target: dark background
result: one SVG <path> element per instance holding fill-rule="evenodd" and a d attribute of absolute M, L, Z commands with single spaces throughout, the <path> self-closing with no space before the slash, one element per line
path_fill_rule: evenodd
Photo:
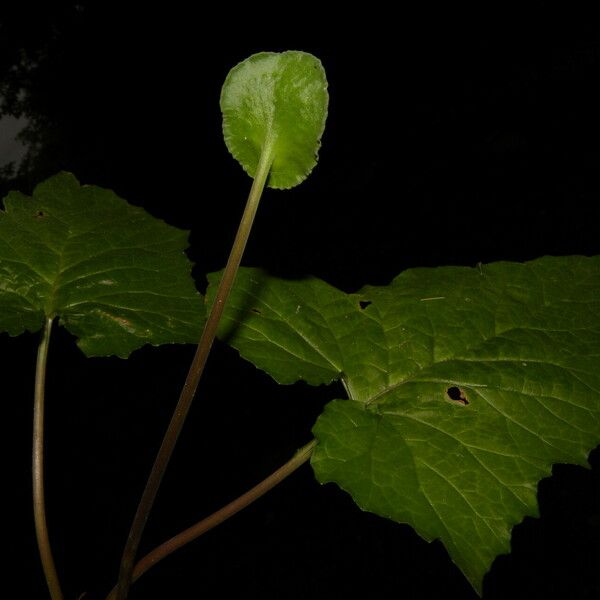
<path fill-rule="evenodd" d="M 243 262 L 289 277 L 311 273 L 349 292 L 368 284 L 386 284 L 404 268 L 532 259 L 541 255 L 600 254 L 600 115 L 600 37 L 591 15 L 552 11 L 548 2 L 525 2 L 531 11 L 441 12 L 431 4 L 419 15 L 404 11 L 397 17 L 376 5 L 341 10 L 326 22 L 316 6 L 240 11 L 224 5 L 222 15 L 173 3 L 158 7 L 82 2 L 15 3 L 0 10 L 0 78 L 4 114 L 27 115 L 31 125 L 23 135 L 31 150 L 19 172 L 4 168 L 0 192 L 15 188 L 30 193 L 36 183 L 64 168 L 86 183 L 107 187 L 156 216 L 192 232 L 190 255 L 198 288 L 204 292 L 206 273 L 223 267 L 251 181 L 223 147 L 218 99 L 221 85 L 230 67 L 256 51 L 298 49 L 312 52 L 324 62 L 330 84 L 330 113 L 317 168 L 307 181 L 290 192 L 267 191 Z M 425 544 L 411 529 L 362 512 L 334 485 L 319 487 L 307 465 L 255 505 L 163 562 L 135 585 L 130 598 L 334 598 L 343 597 L 475 599 L 475 594 L 439 543 Z M 50 533 L 67 598 L 101 599 L 114 582 L 127 528 L 193 353 L 192 346 L 137 350 L 129 360 L 84 358 L 67 333 L 58 328 L 51 347 L 47 415 L 47 490 Z M 344 393 L 337 387 L 279 386 L 218 343 L 160 493 L 143 542 L 143 552 L 228 502 L 286 461 L 304 443 L 325 402 Z M 498 557 L 484 583 L 484 598 L 596 598 L 600 596 L 600 450 L 591 453 L 592 470 L 561 465 L 538 487 L 542 519 L 528 519 L 514 529 L 512 555 Z M 2 333 L 0 395 L 3 404 L 5 586 L 15 585 L 17 598 L 46 598 L 45 585 L 36 553 L 31 513 L 30 454 L 33 379 L 37 334 L 11 339 Z"/>

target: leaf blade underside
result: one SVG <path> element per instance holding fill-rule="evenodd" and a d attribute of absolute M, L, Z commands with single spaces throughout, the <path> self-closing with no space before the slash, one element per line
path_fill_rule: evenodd
<path fill-rule="evenodd" d="M 266 183 L 269 188 L 286 189 L 296 186 L 309 176 L 316 163 L 327 116 L 328 102 L 327 79 L 321 62 L 314 55 L 299 51 L 287 51 L 282 53 L 264 52 L 254 54 L 231 69 L 222 88 L 220 103 L 223 119 L 223 132 L 226 145 L 229 151 L 251 177 L 255 176 L 261 154 L 266 151 L 271 157 L 271 169 Z"/>

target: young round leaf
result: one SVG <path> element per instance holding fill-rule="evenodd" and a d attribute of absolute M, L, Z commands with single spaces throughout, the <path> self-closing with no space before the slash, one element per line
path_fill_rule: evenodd
<path fill-rule="evenodd" d="M 220 104 L 223 115 L 223 132 L 227 148 L 250 176 L 254 177 L 262 153 L 266 151 L 271 167 L 267 185 L 272 188 L 285 189 L 296 186 L 304 180 L 315 166 L 327 115 L 328 97 L 326 76 L 321 62 L 311 54 L 298 51 L 288 51 L 281 53 L 264 52 L 253 55 L 233 68 L 229 73 L 222 88 Z"/>

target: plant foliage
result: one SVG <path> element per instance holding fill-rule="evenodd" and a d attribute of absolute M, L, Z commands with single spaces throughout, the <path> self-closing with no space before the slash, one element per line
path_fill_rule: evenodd
<path fill-rule="evenodd" d="M 480 591 L 483 577 L 498 554 L 509 552 L 511 529 L 527 515 L 537 516 L 537 482 L 550 474 L 553 462 L 587 465 L 587 455 L 600 441 L 600 257 L 547 257 L 523 264 L 502 262 L 470 268 L 451 267 L 407 270 L 385 287 L 367 287 L 354 294 L 346 294 L 313 277 L 293 282 L 274 278 L 256 269 L 241 271 L 219 335 L 239 350 L 242 355 L 279 382 L 289 384 L 301 379 L 313 385 L 342 380 L 349 399 L 330 401 L 313 429 L 319 442 L 311 463 L 320 482 L 335 482 L 351 494 L 361 508 L 414 527 L 425 540 L 440 539 L 476 590 Z"/>
<path fill-rule="evenodd" d="M 130 205 L 111 191 L 94 186 L 81 186 L 72 174 L 62 172 L 38 185 L 31 198 L 15 191 L 4 198 L 4 211 L 0 211 L 0 329 L 14 336 L 28 330 L 33 332 L 41 329 L 45 318 L 60 317 L 60 323 L 78 338 L 78 345 L 88 356 L 109 355 L 124 357 L 145 344 L 184 343 L 196 341 L 200 334 L 204 309 L 191 277 L 191 265 L 184 253 L 187 243 L 187 233 L 150 216 L 141 209 Z"/>

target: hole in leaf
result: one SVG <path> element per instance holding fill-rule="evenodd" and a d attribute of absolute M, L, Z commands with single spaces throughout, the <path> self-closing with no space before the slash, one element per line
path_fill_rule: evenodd
<path fill-rule="evenodd" d="M 370 301 L 359 301 L 360 308 L 363 310 L 373 303 Z"/>
<path fill-rule="evenodd" d="M 447 388 L 446 393 L 450 400 L 460 403 L 464 405 L 470 404 L 463 390 L 455 386 Z"/>
<path fill-rule="evenodd" d="M 251 312 L 256 313 L 254 314 L 260 315 L 262 314 L 260 310 L 256 308 L 251 308 Z"/>
<path fill-rule="evenodd" d="M 44 218 L 46 216 L 44 212 L 41 210 L 39 210 L 35 213 L 35 217 L 38 218 Z"/>

